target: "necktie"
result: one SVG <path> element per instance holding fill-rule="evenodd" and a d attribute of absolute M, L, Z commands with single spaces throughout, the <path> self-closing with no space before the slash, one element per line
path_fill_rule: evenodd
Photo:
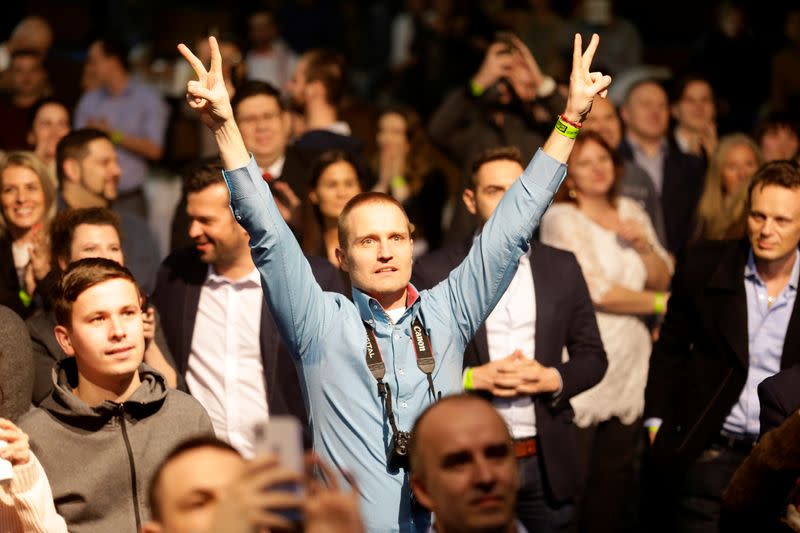
<path fill-rule="evenodd" d="M 266 171 L 264 172 L 263 172 L 262 176 L 265 182 L 269 183 L 273 181 L 275 179 L 274 176 L 267 171 Z"/>

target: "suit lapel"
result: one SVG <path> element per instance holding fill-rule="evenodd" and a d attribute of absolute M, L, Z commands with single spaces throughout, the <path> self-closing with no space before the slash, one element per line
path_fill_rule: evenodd
<path fill-rule="evenodd" d="M 552 304 L 555 300 L 551 292 L 555 285 L 547 279 L 547 273 L 551 271 L 551 266 L 546 262 L 546 258 L 535 242 L 531 241 L 532 248 L 530 265 L 534 284 L 536 317 L 535 322 L 535 339 L 534 358 L 544 364 L 552 364 L 546 359 L 548 350 L 543 350 L 539 348 L 551 346 L 548 342 L 550 329 L 548 322 L 553 319 L 556 309 Z M 559 359 L 562 353 L 558 351 Z"/>
<path fill-rule="evenodd" d="M 781 362 L 781 368 L 784 369 L 800 362 L 800 297 L 795 293 L 795 300 L 791 316 L 789 322 L 784 340 Z"/>
<path fill-rule="evenodd" d="M 193 252 L 189 257 L 185 269 L 181 276 L 185 284 L 185 290 L 183 294 L 183 312 L 181 325 L 180 348 L 175 356 L 180 371 L 185 375 L 188 369 L 188 361 L 191 351 L 191 347 L 201 291 L 208 273 L 209 266 L 201 261 L 198 254 Z"/>
<path fill-rule="evenodd" d="M 716 323 L 722 336 L 728 343 L 743 366 L 747 369 L 749 362 L 747 308 L 747 301 L 744 282 L 744 271 L 749 245 L 743 240 L 738 245 L 730 248 L 723 256 L 716 271 L 709 281 L 707 295 L 711 311 L 709 315 Z"/>

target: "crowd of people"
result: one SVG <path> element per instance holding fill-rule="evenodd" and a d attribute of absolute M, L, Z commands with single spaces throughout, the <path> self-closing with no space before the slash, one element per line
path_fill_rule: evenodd
<path fill-rule="evenodd" d="M 62 100 L 48 71 L 54 20 L 26 16 L 0 47 L 0 118 L 0 530 L 5 532 L 142 533 L 290 531 L 329 532 L 633 532 L 800 531 L 800 421 L 800 140 L 796 115 L 800 85 L 790 73 L 800 39 L 800 14 L 786 16 L 787 47 L 775 56 L 770 101 L 765 107 L 727 86 L 719 65 L 673 73 L 645 65 L 637 26 L 613 13 L 608 2 L 578 2 L 574 21 L 563 19 L 544 2 L 491 13 L 489 38 L 454 2 L 408 2 L 391 23 L 391 75 L 378 92 L 381 105 L 356 97 L 346 55 L 331 47 L 304 47 L 281 38 L 276 11 L 256 10 L 247 19 L 248 41 L 214 30 L 178 47 L 175 66 L 163 72 L 138 65 L 121 36 L 102 35 L 87 46 L 78 103 Z M 268 447 L 270 420 L 298 420 L 306 468 L 287 463 L 288 452 Z M 744 43 L 744 11 L 726 4 L 708 48 Z M 162 177 L 178 167 L 180 179 Z"/>

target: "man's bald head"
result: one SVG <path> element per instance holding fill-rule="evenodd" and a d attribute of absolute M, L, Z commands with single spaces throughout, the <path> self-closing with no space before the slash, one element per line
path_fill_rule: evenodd
<path fill-rule="evenodd" d="M 496 430 L 510 443 L 513 439 L 503 419 L 490 402 L 480 396 L 465 393 L 445 397 L 422 412 L 415 422 L 411 432 L 411 440 L 409 444 L 409 458 L 412 472 L 423 472 L 422 463 L 422 450 L 430 436 L 429 428 L 443 429 L 447 425 L 458 425 L 465 414 L 471 418 L 477 416 L 496 422 Z"/>
<path fill-rule="evenodd" d="M 489 402 L 480 397 L 469 395 L 457 395 L 443 399 L 424 412 L 414 425 L 410 445 L 411 483 L 414 494 L 419 503 L 437 515 L 437 530 L 446 533 L 460 531 L 505 531 L 514 523 L 514 512 L 519 481 L 518 470 L 510 433 L 503 419 Z"/>

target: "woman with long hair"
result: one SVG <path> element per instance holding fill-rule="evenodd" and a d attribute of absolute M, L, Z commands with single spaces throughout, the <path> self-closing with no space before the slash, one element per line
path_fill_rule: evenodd
<path fill-rule="evenodd" d="M 753 176 L 762 163 L 760 151 L 755 141 L 745 134 L 735 133 L 723 138 L 710 160 L 703 192 L 697 208 L 697 220 L 692 241 L 733 239 L 743 237 L 746 229 L 746 207 L 748 186 Z"/>
<path fill-rule="evenodd" d="M 338 217 L 349 200 L 363 190 L 363 180 L 359 174 L 356 162 L 345 151 L 331 150 L 322 153 L 312 166 L 308 192 L 308 206 L 303 231 L 303 249 L 307 254 L 324 257 L 338 269 L 339 263 L 335 252 L 338 246 Z"/>
<path fill-rule="evenodd" d="M 31 152 L 20 151 L 8 153 L 0 163 L 0 303 L 9 307 L 24 317 L 30 314 L 35 306 L 33 301 L 38 281 L 44 278 L 50 270 L 50 250 L 48 240 L 48 226 L 56 211 L 56 188 L 45 164 Z"/>
<path fill-rule="evenodd" d="M 584 131 L 577 139 L 568 163 L 568 174 L 551 207 L 542 219 L 541 242 L 573 252 L 582 268 L 596 311 L 598 326 L 608 359 L 608 369 L 600 383 L 571 400 L 579 433 L 579 453 L 582 469 L 586 476 L 584 491 L 578 501 L 577 518 L 581 531 L 610 531 L 625 530 L 626 520 L 637 492 L 637 468 L 643 425 L 644 395 L 652 346 L 651 334 L 641 317 L 665 313 L 672 265 L 667 253 L 660 244 L 647 214 L 638 203 L 617 193 L 622 172 L 613 151 L 600 135 Z"/>

